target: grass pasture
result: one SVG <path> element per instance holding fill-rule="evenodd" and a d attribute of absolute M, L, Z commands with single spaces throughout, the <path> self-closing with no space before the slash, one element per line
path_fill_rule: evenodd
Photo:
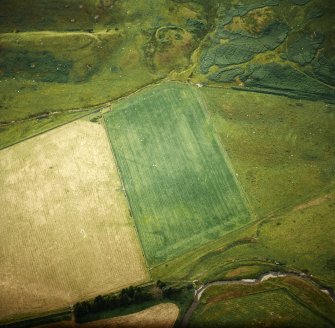
<path fill-rule="evenodd" d="M 159 266 L 155 267 L 151 272 L 153 279 L 172 280 L 185 280 L 189 281 L 198 280 L 205 282 L 211 281 L 257 277 L 264 272 L 273 271 L 305 271 L 326 286 L 335 287 L 335 258 L 334 253 L 335 245 L 333 235 L 329 232 L 335 230 L 335 223 L 333 219 L 333 215 L 335 204 L 335 193 L 318 198 L 313 202 L 308 202 L 309 208 L 306 204 L 281 216 L 274 218 L 270 218 L 260 222 L 254 222 L 238 231 L 233 232 L 215 241 L 211 244 L 201 247 Z"/>
<path fill-rule="evenodd" d="M 199 304 L 190 321 L 189 327 L 233 327 L 237 324 L 238 327 L 244 326 L 261 327 L 333 327 L 334 313 L 334 307 L 329 297 L 323 294 L 309 283 L 297 278 L 287 278 L 270 280 L 257 285 L 241 285 L 215 286 L 211 287 L 205 291 Z"/>
<path fill-rule="evenodd" d="M 130 42 L 122 40 L 120 33 L 114 31 L 94 33 L 78 32 L 60 33 L 44 31 L 40 32 L 28 32 L 17 34 L 0 34 L 0 46 L 2 50 L 2 57 L 0 61 L 0 76 L 2 91 L 1 98 L 2 104 L 0 114 L 0 121 L 5 122 L 13 120 L 24 119 L 30 116 L 59 111 L 64 111 L 75 108 L 84 108 L 103 103 L 116 98 L 152 82 L 154 78 L 147 73 L 144 68 L 140 66 L 137 50 L 128 48 Z M 130 68 L 125 63 L 121 63 L 125 55 L 124 51 L 133 52 L 132 60 L 138 64 L 136 69 Z M 113 88 L 105 87 L 110 84 L 117 86 Z M 142 77 L 139 81 L 137 73 Z M 132 81 L 128 78 L 131 73 Z"/>
<path fill-rule="evenodd" d="M 215 133 L 196 90 L 188 86 L 174 83 L 160 85 L 117 104 L 105 117 L 105 123 L 124 183 L 125 188 L 143 247 L 150 265 L 158 264 L 175 257 L 193 248 L 223 235 L 247 223 L 251 218 L 244 198 L 230 168 L 223 150 L 217 141 Z"/>
<path fill-rule="evenodd" d="M 165 77 L 172 70 L 183 70 L 189 63 L 189 57 L 199 42 L 197 30 L 188 26 L 189 20 L 202 15 L 201 5 L 190 10 L 186 4 L 173 3 L 169 0 L 158 1 L 154 0 L 128 1 L 96 0 L 83 0 L 80 4 L 76 1 L 32 1 L 25 3 L 8 0 L 1 0 L 0 5 L 1 20 L 0 25 L 0 84 L 1 88 L 0 99 L 0 123 L 19 120 L 35 115 L 78 108 L 85 108 L 117 99 Z M 161 30 L 160 37 L 157 41 L 154 36 L 157 30 Z"/>
<path fill-rule="evenodd" d="M 333 141 L 335 137 L 335 106 L 321 102 L 316 102 L 290 99 L 286 97 L 254 93 L 242 92 L 220 88 L 201 88 L 200 91 L 206 101 L 209 112 L 216 129 L 234 167 L 254 209 L 260 217 L 291 209 L 295 206 L 334 190 L 335 185 L 334 172 L 335 162 L 334 157 L 335 147 Z"/>
<path fill-rule="evenodd" d="M 327 286 L 335 287 L 334 252 L 335 247 L 333 235 L 329 232 L 335 230 L 334 211 L 334 171 L 335 163 L 334 159 L 335 117 L 334 106 L 320 102 L 300 101 L 280 96 L 267 95 L 256 93 L 245 93 L 233 90 L 203 87 L 199 90 L 206 100 L 209 113 L 241 184 L 247 195 L 254 212 L 263 221 L 256 221 L 205 246 L 194 250 L 165 264 L 155 267 L 151 272 L 153 279 L 174 280 L 178 279 L 207 281 L 255 276 L 270 270 L 290 270 L 307 271 Z"/>
<path fill-rule="evenodd" d="M 129 217 L 127 204 L 110 150 L 107 137 L 101 125 L 83 121 L 77 121 L 3 150 L 0 153 L 0 205 L 1 209 L 0 252 L 0 320 L 16 320 L 72 305 L 77 301 L 92 297 L 146 281 L 148 277 L 145 267 L 145 263 L 133 224 Z"/>

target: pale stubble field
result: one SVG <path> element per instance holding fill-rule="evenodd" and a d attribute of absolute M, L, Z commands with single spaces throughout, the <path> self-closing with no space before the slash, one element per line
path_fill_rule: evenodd
<path fill-rule="evenodd" d="M 148 276 L 142 251 L 129 212 L 128 207 L 104 129 L 101 125 L 83 121 L 77 121 L 6 149 L 0 151 L 0 225 L 0 320 L 14 319 L 69 306 L 75 302 L 146 281 Z"/>

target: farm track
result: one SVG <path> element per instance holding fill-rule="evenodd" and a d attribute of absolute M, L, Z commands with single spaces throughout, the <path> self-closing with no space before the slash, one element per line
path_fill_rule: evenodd
<path fill-rule="evenodd" d="M 40 114 L 24 119 L 16 120 L 8 122 L 2 122 L 0 123 L 0 127 L 4 127 L 13 125 L 20 124 L 30 121 L 37 120 L 35 119 L 40 120 L 52 117 L 53 116 L 61 114 L 66 114 L 70 113 L 83 112 L 91 111 L 93 109 L 89 107 L 85 108 L 71 109 L 70 110 L 64 111 L 55 111 L 47 113 Z M 100 110 L 101 109 L 96 109 L 96 112 Z"/>
<path fill-rule="evenodd" d="M 332 288 L 321 285 L 315 280 L 311 277 L 301 272 L 277 272 L 271 271 L 266 273 L 265 273 L 256 279 L 227 280 L 221 280 L 212 282 L 202 285 L 197 289 L 195 291 L 194 298 L 193 302 L 184 316 L 181 323 L 181 328 L 187 327 L 189 321 L 193 313 L 196 309 L 200 301 L 202 295 L 204 291 L 208 288 L 213 286 L 232 285 L 256 285 L 260 284 L 265 281 L 270 279 L 288 277 L 298 277 L 307 280 L 313 284 L 317 288 L 322 292 L 328 295 L 335 304 L 335 294 Z"/>
<path fill-rule="evenodd" d="M 112 99 L 100 104 L 98 104 L 86 107 L 74 108 L 66 110 L 62 110 L 60 109 L 55 111 L 49 112 L 40 113 L 23 119 L 14 120 L 10 121 L 0 121 L 0 127 L 4 127 L 23 123 L 37 119 L 43 119 L 48 118 L 55 115 L 61 114 L 65 114 L 78 112 L 82 112 L 93 111 L 89 113 L 92 113 L 102 111 L 107 109 L 115 103 L 144 90 L 160 83 L 164 81 L 164 79 L 159 79 L 145 85 L 137 90 L 126 93 L 115 99 Z M 68 123 L 66 121 L 63 125 Z M 26 139 L 22 140 L 23 141 Z"/>
<path fill-rule="evenodd" d="M 56 31 L 48 30 L 46 31 L 28 31 L 22 32 L 18 33 L 20 34 L 8 32 L 10 33 L 1 33 L 0 36 L 10 36 L 14 34 L 15 35 L 19 38 L 19 37 L 27 35 L 30 36 L 30 35 L 35 36 L 61 36 L 65 35 L 69 36 L 84 35 L 89 37 L 98 41 L 100 41 L 99 37 L 97 36 L 100 34 L 105 34 L 108 32 L 101 32 L 93 33 L 77 31 L 76 32 L 66 31 Z"/>

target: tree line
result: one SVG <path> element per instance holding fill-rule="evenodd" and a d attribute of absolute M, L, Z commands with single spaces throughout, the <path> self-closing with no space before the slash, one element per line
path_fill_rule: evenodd
<path fill-rule="evenodd" d="M 122 289 L 121 293 L 103 296 L 101 294 L 92 300 L 87 301 L 79 302 L 74 305 L 74 314 L 77 320 L 87 315 L 104 311 L 116 309 L 121 307 L 125 307 L 134 304 L 139 304 L 148 301 L 157 299 L 157 293 L 150 292 L 149 287 L 136 287 L 130 286 L 130 287 Z M 161 292 L 161 298 L 168 298 L 170 299 L 182 292 L 183 287 L 175 287 L 169 286 L 165 283 L 159 280 L 156 282 L 156 286 Z"/>

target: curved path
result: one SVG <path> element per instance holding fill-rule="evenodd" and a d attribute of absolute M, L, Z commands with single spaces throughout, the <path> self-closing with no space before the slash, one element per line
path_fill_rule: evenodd
<path fill-rule="evenodd" d="M 334 303 L 335 301 L 335 294 L 333 289 L 329 287 L 325 287 L 316 282 L 313 278 L 304 273 L 286 272 L 288 273 L 280 272 L 275 272 L 271 271 L 262 275 L 256 279 L 245 279 L 237 280 L 217 281 L 205 284 L 201 286 L 197 289 L 195 291 L 193 303 L 185 314 L 182 320 L 181 325 L 182 328 L 186 327 L 193 313 L 197 307 L 200 301 L 201 296 L 206 289 L 212 286 L 229 285 L 237 284 L 242 285 L 252 285 L 259 284 L 269 279 L 291 276 L 300 277 L 308 280 L 321 291 L 329 296 Z"/>

